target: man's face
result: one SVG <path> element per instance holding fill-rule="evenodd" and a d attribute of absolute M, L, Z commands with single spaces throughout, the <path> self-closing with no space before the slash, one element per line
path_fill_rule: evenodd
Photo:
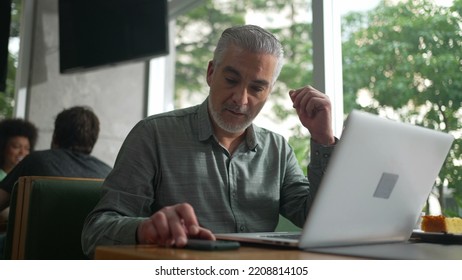
<path fill-rule="evenodd" d="M 231 45 L 223 55 L 222 61 L 218 65 L 214 65 L 213 62 L 209 62 L 207 73 L 207 82 L 210 87 L 209 102 L 209 109 L 216 133 L 242 133 L 252 122 L 264 105 L 271 90 L 273 76 L 277 61 L 276 57 L 268 54 L 257 54 L 246 51 Z"/>

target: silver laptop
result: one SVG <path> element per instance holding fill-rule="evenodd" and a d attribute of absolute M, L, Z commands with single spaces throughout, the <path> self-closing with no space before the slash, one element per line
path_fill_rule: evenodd
<path fill-rule="evenodd" d="M 346 121 L 341 138 L 334 151 L 302 231 L 298 233 L 248 233 L 216 234 L 217 239 L 291 246 L 302 249 L 352 245 L 373 244 L 405 241 L 409 239 L 448 153 L 454 139 L 451 135 L 417 126 L 402 123 L 359 111 L 353 111 Z"/>

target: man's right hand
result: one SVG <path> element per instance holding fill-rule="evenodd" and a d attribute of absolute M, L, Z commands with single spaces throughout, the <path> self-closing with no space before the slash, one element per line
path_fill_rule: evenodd
<path fill-rule="evenodd" d="M 142 222 L 137 229 L 137 239 L 139 244 L 155 244 L 163 246 L 169 246 L 184 247 L 187 243 L 188 238 L 215 240 L 215 237 L 210 230 L 200 227 L 197 220 L 193 207 L 189 204 L 184 203 L 166 207 L 165 207 L 155 213 L 148 219 Z"/>

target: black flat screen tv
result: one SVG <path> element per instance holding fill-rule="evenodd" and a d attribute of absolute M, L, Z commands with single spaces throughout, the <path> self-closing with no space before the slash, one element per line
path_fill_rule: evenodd
<path fill-rule="evenodd" d="M 168 54 L 168 0 L 59 0 L 59 41 L 60 73 L 68 73 L 134 61 L 146 60 Z"/>

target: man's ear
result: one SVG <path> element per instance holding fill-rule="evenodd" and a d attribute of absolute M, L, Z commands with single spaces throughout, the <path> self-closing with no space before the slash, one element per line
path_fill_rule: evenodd
<path fill-rule="evenodd" d="M 214 65 L 212 60 L 208 62 L 207 73 L 207 78 L 206 76 L 207 83 L 210 87 L 213 78 L 212 78 L 214 71 Z"/>

